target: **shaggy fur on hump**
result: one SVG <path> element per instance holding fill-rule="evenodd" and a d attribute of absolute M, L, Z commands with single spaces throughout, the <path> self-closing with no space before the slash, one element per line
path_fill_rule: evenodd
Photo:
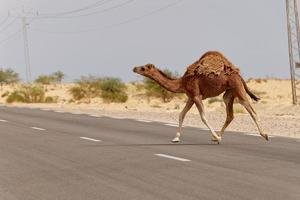
<path fill-rule="evenodd" d="M 224 72 L 224 74 L 229 75 L 233 73 L 238 73 L 239 75 L 239 69 L 234 66 L 225 56 L 219 52 L 214 51 L 210 51 L 210 52 L 205 53 L 200 59 L 188 67 L 186 72 L 185 75 L 193 75 L 197 74 L 200 75 L 208 76 L 211 74 L 217 75 L 217 76 L 221 74 L 221 72 Z"/>

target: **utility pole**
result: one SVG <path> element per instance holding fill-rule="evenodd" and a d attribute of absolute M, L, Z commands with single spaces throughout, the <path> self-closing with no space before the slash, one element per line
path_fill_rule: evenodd
<path fill-rule="evenodd" d="M 25 59 L 26 75 L 26 79 L 27 83 L 30 83 L 31 81 L 31 71 L 30 62 L 29 45 L 28 41 L 27 26 L 30 24 L 27 24 L 26 19 L 26 17 L 23 10 L 22 23 L 23 36 L 24 44 L 24 55 Z"/>
<path fill-rule="evenodd" d="M 300 77 L 299 73 L 300 67 L 300 37 L 299 20 L 298 11 L 297 0 L 286 0 L 287 25 L 288 35 L 289 58 L 290 66 L 291 83 L 292 87 L 293 105 L 297 105 L 298 101 L 297 94 L 298 86 L 299 82 L 297 81 Z"/>
<path fill-rule="evenodd" d="M 10 16 L 15 17 L 21 19 L 21 22 L 23 34 L 24 52 L 25 66 L 26 78 L 26 82 L 29 83 L 32 81 L 31 78 L 31 71 L 30 58 L 29 47 L 28 34 L 27 30 L 29 26 L 29 24 L 27 20 L 28 16 L 34 14 L 30 12 L 25 12 L 24 5 L 21 12 L 17 11 L 8 12 L 13 14 L 9 14 Z"/>

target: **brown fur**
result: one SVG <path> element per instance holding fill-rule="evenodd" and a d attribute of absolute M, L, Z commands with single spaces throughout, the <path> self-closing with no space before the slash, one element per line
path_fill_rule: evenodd
<path fill-rule="evenodd" d="M 215 140 L 220 141 L 220 137 L 224 133 L 225 129 L 233 119 L 233 101 L 236 97 L 250 114 L 257 126 L 261 135 L 268 141 L 268 135 L 263 132 L 258 124 L 256 114 L 247 97 L 247 93 L 252 99 L 256 100 L 260 99 L 251 93 L 242 77 L 240 76 L 239 69 L 237 68 L 220 53 L 215 51 L 211 51 L 206 53 L 197 61 L 188 67 L 184 75 L 178 79 L 172 79 L 170 78 L 151 64 L 134 68 L 134 72 L 150 78 L 156 81 L 163 87 L 172 92 L 185 92 L 189 99 L 183 111 L 181 112 L 179 120 L 179 136 L 180 133 L 182 122 L 186 113 L 192 106 L 195 103 L 199 111 L 202 120 L 211 131 Z M 205 117 L 202 100 L 208 98 L 217 96 L 223 93 L 224 91 L 225 93 L 223 98 L 226 106 L 227 118 L 222 129 L 220 134 L 216 135 L 212 127 L 208 123 Z"/>

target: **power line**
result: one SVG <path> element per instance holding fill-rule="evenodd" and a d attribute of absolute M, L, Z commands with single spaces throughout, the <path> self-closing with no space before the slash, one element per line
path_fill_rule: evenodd
<path fill-rule="evenodd" d="M 6 38 L 2 40 L 0 40 L 0 45 L 4 44 L 4 43 L 13 38 L 20 33 L 21 33 L 21 30 L 19 30 L 10 35 Z"/>
<path fill-rule="evenodd" d="M 3 18 L 5 19 L 0 22 L 0 27 L 4 24 L 6 23 L 9 18 L 9 16 L 6 16 L 6 18 Z"/>
<path fill-rule="evenodd" d="M 5 26 L 3 26 L 5 27 L 1 29 L 0 32 L 1 33 L 5 31 L 7 29 L 12 25 L 14 25 L 12 24 L 16 21 L 17 17 L 13 18 L 13 19 L 10 23 Z"/>
<path fill-rule="evenodd" d="M 68 11 L 55 13 L 38 13 L 43 17 L 55 17 L 67 15 L 75 13 L 81 12 L 85 10 L 92 9 L 90 8 L 95 8 L 105 4 L 111 1 L 114 1 L 112 0 L 100 0 L 102 1 L 98 1 L 84 7 Z"/>
<path fill-rule="evenodd" d="M 77 34 L 82 33 L 99 31 L 107 29 L 116 28 L 116 27 L 136 21 L 138 21 L 142 19 L 155 14 L 163 11 L 169 8 L 174 6 L 183 1 L 184 0 L 177 0 L 176 2 L 170 3 L 166 5 L 153 10 L 145 14 L 130 18 L 121 22 L 113 24 L 100 27 L 91 29 L 80 30 L 76 31 L 71 31 L 61 32 L 51 31 L 40 29 L 32 28 L 31 30 L 39 32 L 49 33 L 54 34 Z"/>
<path fill-rule="evenodd" d="M 20 0 L 14 0 L 22 4 L 24 4 L 24 1 Z"/>
<path fill-rule="evenodd" d="M 35 17 L 38 19 L 70 19 L 82 17 L 85 17 L 98 14 L 107 12 L 121 7 L 125 6 L 130 3 L 136 0 L 128 0 L 124 2 L 123 2 L 107 8 L 101 10 L 88 13 L 79 15 L 67 16 L 59 16 L 45 17 L 47 16 L 43 17 Z"/>

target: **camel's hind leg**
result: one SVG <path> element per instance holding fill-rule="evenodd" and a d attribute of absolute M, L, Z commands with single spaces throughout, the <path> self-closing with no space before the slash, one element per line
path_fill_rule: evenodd
<path fill-rule="evenodd" d="M 232 121 L 234 117 L 233 109 L 234 97 L 231 91 L 229 89 L 228 92 L 227 90 L 223 96 L 223 99 L 226 106 L 226 113 L 227 115 L 226 120 L 219 134 L 219 136 L 221 136 L 222 137 L 226 128 L 227 128 Z M 218 141 L 214 138 L 212 138 L 212 141 Z"/>
<path fill-rule="evenodd" d="M 221 136 L 223 135 L 225 130 L 229 125 L 232 121 L 234 117 L 233 109 L 234 97 L 231 91 L 226 91 L 223 97 L 224 103 L 225 101 L 226 109 L 226 113 L 227 115 L 226 120 L 221 130 L 220 135 Z"/>
<path fill-rule="evenodd" d="M 218 143 L 221 141 L 221 137 L 217 135 L 217 134 L 212 127 L 208 122 L 205 115 L 204 111 L 204 107 L 203 105 L 201 96 L 199 97 L 194 97 L 194 102 L 196 105 L 198 110 L 201 117 L 202 122 L 209 128 L 212 134 L 213 138 L 215 138 Z"/>
<path fill-rule="evenodd" d="M 250 103 L 246 96 L 246 92 L 243 87 L 243 90 L 240 90 L 237 95 L 241 105 L 243 105 L 250 115 L 255 123 L 259 131 L 261 136 L 265 138 L 267 141 L 268 139 L 268 135 L 265 133 L 263 131 L 258 122 L 258 119 L 256 113 Z"/>
<path fill-rule="evenodd" d="M 184 108 L 179 115 L 179 122 L 178 133 L 177 131 L 175 138 L 171 141 L 174 143 L 180 142 L 180 138 L 182 127 L 183 121 L 187 112 L 190 110 L 194 103 L 192 99 L 190 97 L 187 101 L 187 102 Z"/>

